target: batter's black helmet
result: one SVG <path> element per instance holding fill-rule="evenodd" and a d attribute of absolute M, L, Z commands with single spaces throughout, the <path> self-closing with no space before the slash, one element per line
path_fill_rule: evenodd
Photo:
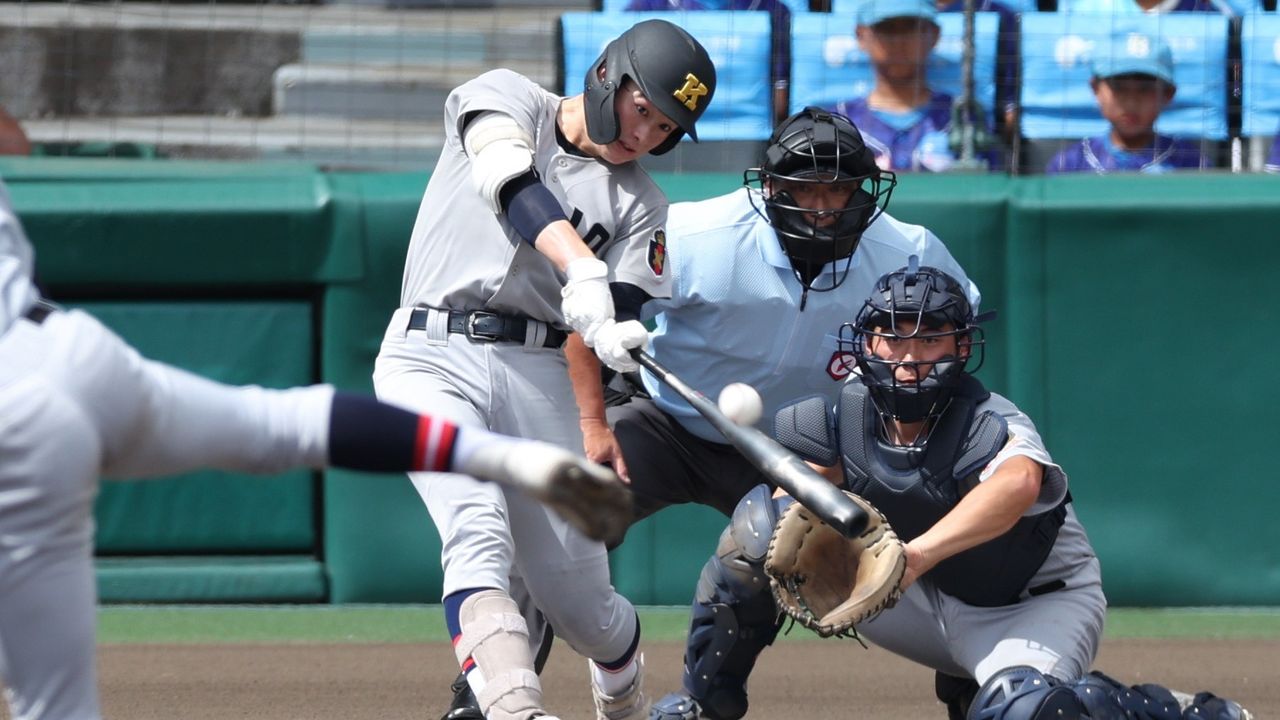
<path fill-rule="evenodd" d="M 584 103 L 588 135 L 593 142 L 604 145 L 617 140 L 620 130 L 614 103 L 615 94 L 627 77 L 635 82 L 649 101 L 679 127 L 650 154 L 660 155 L 673 149 L 685 133 L 697 142 L 695 124 L 712 99 L 716 84 L 715 68 L 705 48 L 686 31 L 667 21 L 654 19 L 638 23 L 611 42 L 588 70 L 585 79 Z M 604 65 L 604 78 L 600 78 L 600 67 Z"/>
<path fill-rule="evenodd" d="M 759 188 L 764 208 L 756 207 L 772 224 L 802 284 L 813 290 L 831 290 L 843 282 L 862 234 L 887 203 L 897 180 L 893 172 L 880 170 L 856 127 L 847 117 L 816 107 L 808 107 L 783 121 L 770 138 L 763 164 L 744 173 L 744 185 Z M 800 206 L 791 193 L 780 186 L 784 183 L 826 183 L 857 183 L 857 188 L 844 208 L 820 211 Z M 833 277 L 830 284 L 818 288 L 812 285 L 827 264 L 832 264 Z M 821 217 L 835 217 L 834 223 L 821 224 Z"/>
<path fill-rule="evenodd" d="M 861 378 L 882 416 L 905 422 L 915 422 L 941 414 L 954 392 L 968 363 L 976 352 L 979 356 L 972 370 L 976 371 L 982 364 L 984 340 L 982 331 L 963 287 L 955 278 L 936 268 L 919 266 L 917 257 L 912 255 L 906 267 L 881 277 L 852 325 L 842 326 L 840 337 L 842 350 L 853 353 L 861 370 Z M 943 338 L 956 336 L 958 353 L 930 363 L 884 359 L 869 350 L 871 338 L 908 339 L 919 337 Z M 903 365 L 931 365 L 927 373 L 916 372 L 916 382 L 899 382 L 894 368 Z M 911 326 L 905 332 L 898 325 L 905 322 Z"/>

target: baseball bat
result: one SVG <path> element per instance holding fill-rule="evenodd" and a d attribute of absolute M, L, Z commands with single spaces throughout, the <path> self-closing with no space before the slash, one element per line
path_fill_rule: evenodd
<path fill-rule="evenodd" d="M 824 522 L 848 538 L 855 537 L 865 529 L 868 522 L 867 514 L 840 490 L 820 475 L 797 456 L 776 441 L 755 428 L 737 425 L 719 410 L 718 406 L 699 391 L 689 386 L 641 348 L 632 352 L 638 362 L 657 376 L 660 381 L 669 386 L 705 418 L 756 467 Z"/>

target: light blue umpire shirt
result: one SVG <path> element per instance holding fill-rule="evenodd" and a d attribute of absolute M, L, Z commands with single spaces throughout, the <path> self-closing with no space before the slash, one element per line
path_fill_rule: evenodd
<path fill-rule="evenodd" d="M 748 194 L 752 192 L 763 210 L 758 190 L 743 188 L 732 193 L 703 201 L 672 204 L 667 224 L 667 258 L 672 274 L 672 298 L 651 300 L 644 305 L 644 317 L 655 319 L 656 329 L 652 336 L 652 353 L 659 362 L 714 401 L 724 386 L 735 381 L 751 384 L 763 397 L 763 415 L 757 427 L 772 435 L 775 412 L 781 407 L 803 397 L 821 395 L 833 404 L 853 362 L 838 345 L 841 325 L 853 321 L 880 276 L 906 266 L 910 255 L 919 255 L 921 265 L 937 267 L 956 277 L 965 286 L 976 313 L 981 294 L 934 233 L 921 226 L 902 223 L 883 213 L 868 227 L 856 249 L 845 281 L 833 291 L 809 291 L 804 311 L 799 309 L 803 289 L 771 225 L 753 207 Z M 699 413 L 647 370 L 642 370 L 643 383 L 659 408 L 676 418 L 690 432 L 708 441 L 726 441 Z M 831 266 L 814 283 L 818 288 L 830 285 Z"/>

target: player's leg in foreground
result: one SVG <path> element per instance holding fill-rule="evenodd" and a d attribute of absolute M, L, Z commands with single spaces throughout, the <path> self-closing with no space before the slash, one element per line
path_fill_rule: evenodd
<path fill-rule="evenodd" d="M 100 714 L 94 669 L 94 586 L 92 560 L 92 506 L 100 475 L 143 479 L 201 468 L 220 468 L 265 473 L 301 466 L 339 465 L 354 469 L 392 472 L 457 469 L 507 485 L 558 498 L 557 482 L 604 495 L 606 508 L 615 494 L 625 504 L 625 493 L 608 474 L 560 449 L 454 424 L 320 386 L 288 390 L 227 386 L 145 359 L 86 314 L 55 312 L 40 323 L 22 321 L 0 337 L 0 577 L 0 668 L 14 716 L 35 720 L 47 718 L 97 718 Z M 522 466 L 511 458 L 531 456 L 539 461 Z"/>

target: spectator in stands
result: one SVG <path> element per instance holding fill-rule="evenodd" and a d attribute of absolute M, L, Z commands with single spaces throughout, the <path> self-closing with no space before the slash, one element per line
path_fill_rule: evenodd
<path fill-rule="evenodd" d="M 1275 173 L 1280 173 L 1280 129 L 1278 129 L 1272 148 L 1270 156 L 1264 168 L 1264 172 Z"/>
<path fill-rule="evenodd" d="M 953 168 L 957 159 L 949 145 L 952 117 L 953 97 L 930 88 L 926 75 L 928 58 L 939 39 L 940 28 L 936 21 L 937 8 L 933 0 L 867 0 L 859 7 L 856 29 L 858 43 L 868 57 L 873 69 L 874 83 L 869 96 L 840 101 L 828 108 L 850 118 L 861 131 L 867 146 L 872 149 L 880 168 L 897 171 L 945 171 Z M 979 156 L 992 168 L 998 167 L 998 153 L 987 152 Z M 987 124 L 985 116 L 977 121 Z"/>
<path fill-rule="evenodd" d="M 630 0 L 626 6 L 626 11 L 693 11 L 716 10 L 743 11 L 766 11 L 770 13 L 772 33 L 771 46 L 772 119 L 775 124 L 788 117 L 791 55 L 791 11 L 783 0 Z"/>
<path fill-rule="evenodd" d="M 1115 36 L 1094 54 L 1091 83 L 1101 113 L 1111 126 L 1105 135 L 1086 139 L 1063 150 L 1051 160 L 1046 169 L 1046 173 L 1081 172 L 1107 173 L 1114 172 L 1164 173 L 1169 171 L 1212 167 L 1209 158 L 1202 155 L 1198 142 L 1169 137 L 1157 133 L 1154 126 L 1160 114 L 1171 103 L 1176 91 L 1171 52 L 1166 44 L 1158 38 L 1138 33 L 1128 33 Z"/>
<path fill-rule="evenodd" d="M 0 155 L 31 155 L 31 143 L 20 124 L 0 106 Z"/>

